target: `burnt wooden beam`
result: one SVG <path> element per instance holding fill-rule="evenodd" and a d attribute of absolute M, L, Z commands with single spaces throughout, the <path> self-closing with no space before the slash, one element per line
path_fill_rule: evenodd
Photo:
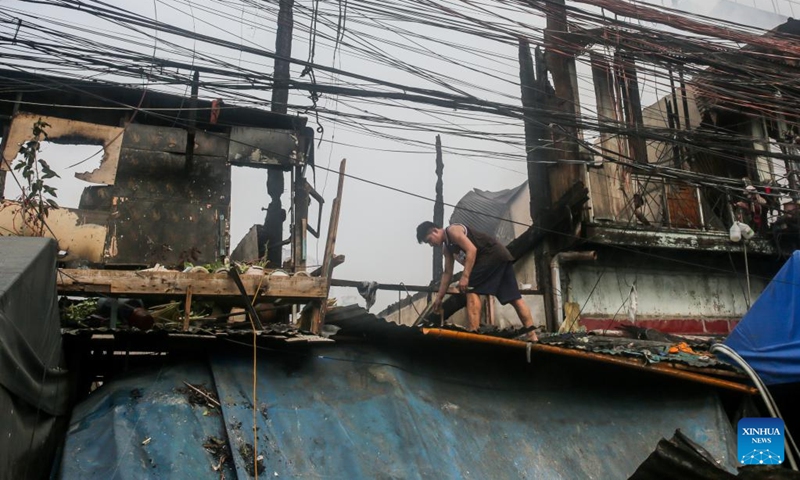
<path fill-rule="evenodd" d="M 543 139 L 548 135 L 543 122 L 534 120 L 534 112 L 544 109 L 546 100 L 547 74 L 546 68 L 541 59 L 541 53 L 537 48 L 537 60 L 538 76 L 534 71 L 534 63 L 531 55 L 529 43 L 524 39 L 519 39 L 519 50 L 521 97 L 522 106 L 526 110 L 524 124 L 528 178 L 530 194 L 530 212 L 531 218 L 536 219 L 540 213 L 550 206 L 550 193 L 547 164 L 548 156 Z"/>
<path fill-rule="evenodd" d="M 346 165 L 346 159 L 342 159 L 339 170 L 339 177 L 337 189 L 337 195 L 332 205 L 329 225 L 321 276 L 325 283 L 326 298 L 330 289 L 334 264 L 335 251 L 341 208 Z M 311 317 L 311 332 L 318 335 L 324 323 L 325 316 L 327 312 L 327 301 L 322 301 L 318 308 L 315 309 Z"/>
<path fill-rule="evenodd" d="M 253 304 L 258 294 L 253 295 L 253 301 L 250 300 L 251 297 L 248 293 L 243 283 L 236 267 L 232 267 L 228 271 L 230 277 L 235 284 L 243 299 L 247 311 L 254 329 L 263 330 L 263 326 L 261 323 L 260 318 Z"/>
<path fill-rule="evenodd" d="M 536 224 L 550 207 L 551 197 L 550 173 L 547 161 L 552 155 L 545 140 L 549 135 L 542 120 L 535 117 L 533 112 L 545 109 L 548 101 L 548 85 L 547 64 L 541 51 L 537 46 L 535 66 L 531 55 L 530 46 L 526 40 L 519 39 L 519 49 L 521 100 L 525 113 L 524 124 L 528 178 L 528 186 L 530 194 L 530 215 Z M 550 290 L 550 278 L 548 274 L 547 259 L 542 255 L 536 255 L 536 283 L 543 290 Z M 550 296 L 545 296 L 545 312 L 552 310 Z"/>

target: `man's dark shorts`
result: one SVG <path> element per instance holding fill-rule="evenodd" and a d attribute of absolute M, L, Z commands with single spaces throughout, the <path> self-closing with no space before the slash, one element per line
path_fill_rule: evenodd
<path fill-rule="evenodd" d="M 472 292 L 483 295 L 492 295 L 496 297 L 500 303 L 504 305 L 514 300 L 521 298 L 512 262 L 505 262 L 505 263 L 478 268 L 474 268 L 470 277 L 469 286 Z"/>

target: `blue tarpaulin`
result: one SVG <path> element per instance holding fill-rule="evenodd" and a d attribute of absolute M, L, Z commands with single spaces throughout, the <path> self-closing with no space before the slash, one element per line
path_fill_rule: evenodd
<path fill-rule="evenodd" d="M 209 452 L 210 437 L 225 439 L 233 461 L 225 467 L 224 478 L 252 478 L 253 422 L 258 432 L 257 456 L 262 458 L 262 478 L 477 478 L 628 478 L 649 455 L 662 437 L 670 437 L 677 427 L 708 450 L 731 472 L 735 461 L 735 435 L 714 391 L 708 387 L 609 367 L 537 357 L 528 365 L 523 354 L 498 356 L 487 350 L 464 352 L 448 350 L 390 349 L 367 345 L 333 345 L 304 351 L 260 352 L 255 376 L 251 356 L 234 354 L 214 354 L 205 362 L 171 364 L 102 386 L 75 410 L 63 453 L 60 479 L 219 478 L 219 453 Z M 222 412 L 188 402 L 184 382 L 199 385 L 218 396 Z M 257 380 L 256 399 L 252 398 L 254 376 Z"/>
<path fill-rule="evenodd" d="M 729 336 L 725 343 L 745 359 L 756 371 L 767 385 L 800 382 L 800 251 L 795 251 L 792 256 L 779 271 Z"/>

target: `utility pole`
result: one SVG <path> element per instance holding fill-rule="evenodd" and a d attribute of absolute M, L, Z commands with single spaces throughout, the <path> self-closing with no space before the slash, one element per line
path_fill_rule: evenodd
<path fill-rule="evenodd" d="M 444 228 L 443 180 L 443 167 L 444 169 L 442 154 L 441 140 L 439 134 L 436 137 L 436 173 L 437 177 L 436 188 L 436 194 L 434 208 L 433 222 Z M 433 247 L 433 283 L 438 282 L 441 278 L 443 271 L 442 257 L 443 257 L 442 245 Z"/>
<path fill-rule="evenodd" d="M 286 114 L 288 107 L 288 82 L 290 78 L 290 63 L 292 44 L 293 20 L 293 10 L 294 0 L 280 0 L 276 41 L 276 56 L 274 64 L 273 86 L 271 111 L 278 113 Z M 284 171 L 279 168 L 273 168 L 268 171 L 267 178 L 267 192 L 271 199 L 265 219 L 266 246 L 265 253 L 269 265 L 273 268 L 280 268 L 282 263 L 283 223 L 287 214 L 281 204 L 281 196 L 284 191 Z"/>

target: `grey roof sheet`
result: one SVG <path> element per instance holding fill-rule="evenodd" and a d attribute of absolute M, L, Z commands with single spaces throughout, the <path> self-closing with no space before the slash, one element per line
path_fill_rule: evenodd
<path fill-rule="evenodd" d="M 509 222 L 505 222 L 501 219 L 508 217 L 510 202 L 528 185 L 527 181 L 516 187 L 496 192 L 492 192 L 475 189 L 467 194 L 458 202 L 453 213 L 450 218 L 450 223 L 460 223 L 474 229 L 494 236 L 504 244 L 514 239 L 513 230 Z"/>

